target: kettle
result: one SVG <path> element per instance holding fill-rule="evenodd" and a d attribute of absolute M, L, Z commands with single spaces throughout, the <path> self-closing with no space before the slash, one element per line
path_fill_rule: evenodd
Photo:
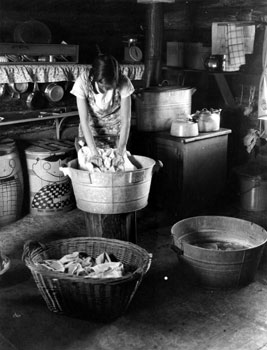
<path fill-rule="evenodd" d="M 207 70 L 211 71 L 215 71 L 219 70 L 220 66 L 220 64 L 219 60 L 216 56 L 212 55 L 208 57 L 207 57 L 204 62 L 204 66 Z"/>
<path fill-rule="evenodd" d="M 199 132 L 209 132 L 216 131 L 220 129 L 220 114 L 221 110 L 216 110 L 211 108 L 210 111 L 208 109 L 204 108 L 200 111 L 197 111 L 194 117 L 197 119 L 198 123 Z"/>

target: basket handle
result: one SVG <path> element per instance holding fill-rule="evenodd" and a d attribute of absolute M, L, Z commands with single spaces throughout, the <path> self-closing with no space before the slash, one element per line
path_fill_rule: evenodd
<path fill-rule="evenodd" d="M 149 260 L 146 268 L 144 272 L 145 273 L 147 273 L 151 266 L 153 255 L 152 253 L 149 253 Z"/>
<path fill-rule="evenodd" d="M 141 267 L 140 267 L 132 274 L 135 275 L 139 275 L 141 278 L 147 273 L 151 266 L 152 260 L 153 255 L 150 253 L 149 252 L 149 257 L 148 262 L 144 269 Z"/>
<path fill-rule="evenodd" d="M 132 292 L 127 305 L 126 307 L 126 311 L 127 310 L 130 304 L 132 299 L 136 292 L 139 286 L 140 285 L 145 274 L 150 268 L 152 260 L 152 255 L 153 254 L 149 253 L 149 260 L 146 269 L 144 270 L 140 273 L 141 268 L 136 270 L 134 274 L 138 274 L 141 275 L 139 279 L 137 281 L 134 290 Z"/>
<path fill-rule="evenodd" d="M 46 250 L 46 246 L 37 241 L 27 240 L 29 241 L 26 241 L 23 248 L 22 261 L 26 263 L 32 260 L 36 255 Z"/>

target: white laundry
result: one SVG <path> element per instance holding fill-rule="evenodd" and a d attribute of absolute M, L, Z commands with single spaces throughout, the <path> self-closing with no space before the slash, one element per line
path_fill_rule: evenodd
<path fill-rule="evenodd" d="M 95 258 L 90 257 L 85 253 L 76 251 L 70 254 L 65 255 L 58 260 L 54 259 L 47 259 L 38 264 L 51 271 L 62 273 L 65 273 L 69 275 L 80 276 L 86 278 L 118 278 L 124 276 L 124 265 L 119 261 L 113 261 L 112 263 L 110 256 L 105 252 L 99 255 Z"/>
<path fill-rule="evenodd" d="M 123 158 L 124 162 L 121 166 L 116 166 L 112 163 L 116 156 L 116 149 L 109 148 L 105 149 L 97 149 L 99 154 L 102 158 L 103 162 L 103 166 L 100 168 L 96 167 L 91 161 L 91 157 L 92 155 L 90 150 L 88 146 L 84 146 L 79 149 L 78 154 L 78 159 L 79 169 L 84 170 L 91 172 L 105 172 L 128 171 L 133 171 L 137 169 L 131 162 L 127 156 L 131 154 L 128 152 L 126 152 Z"/>

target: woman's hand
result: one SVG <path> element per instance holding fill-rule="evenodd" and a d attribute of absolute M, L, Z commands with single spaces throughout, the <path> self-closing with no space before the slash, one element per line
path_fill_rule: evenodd
<path fill-rule="evenodd" d="M 103 166 L 103 161 L 102 157 L 98 154 L 99 155 L 93 155 L 90 159 L 89 161 L 94 165 L 100 168 Z"/>
<path fill-rule="evenodd" d="M 124 159 L 123 154 L 122 156 L 119 152 L 115 152 L 115 156 L 113 160 L 113 163 L 112 163 L 114 167 L 118 167 L 124 165 Z"/>

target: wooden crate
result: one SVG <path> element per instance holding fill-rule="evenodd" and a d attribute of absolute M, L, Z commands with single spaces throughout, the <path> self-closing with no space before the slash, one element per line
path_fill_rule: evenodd
<path fill-rule="evenodd" d="M 53 64 L 58 63 L 63 63 L 61 62 L 67 63 L 66 59 L 67 57 L 68 62 L 73 63 L 78 63 L 79 57 L 79 45 L 54 44 L 36 44 L 14 43 L 0 43 L 0 56 L 11 55 L 18 56 L 18 61 L 6 62 L 1 62 L 1 64 L 13 63 L 32 63 L 28 61 L 22 62 L 19 58 L 20 56 L 25 55 L 29 57 L 34 57 L 37 61 L 39 57 L 49 56 L 53 56 L 56 58 L 56 62 L 52 62 Z M 36 63 L 44 64 L 49 62 L 37 62 Z"/>

